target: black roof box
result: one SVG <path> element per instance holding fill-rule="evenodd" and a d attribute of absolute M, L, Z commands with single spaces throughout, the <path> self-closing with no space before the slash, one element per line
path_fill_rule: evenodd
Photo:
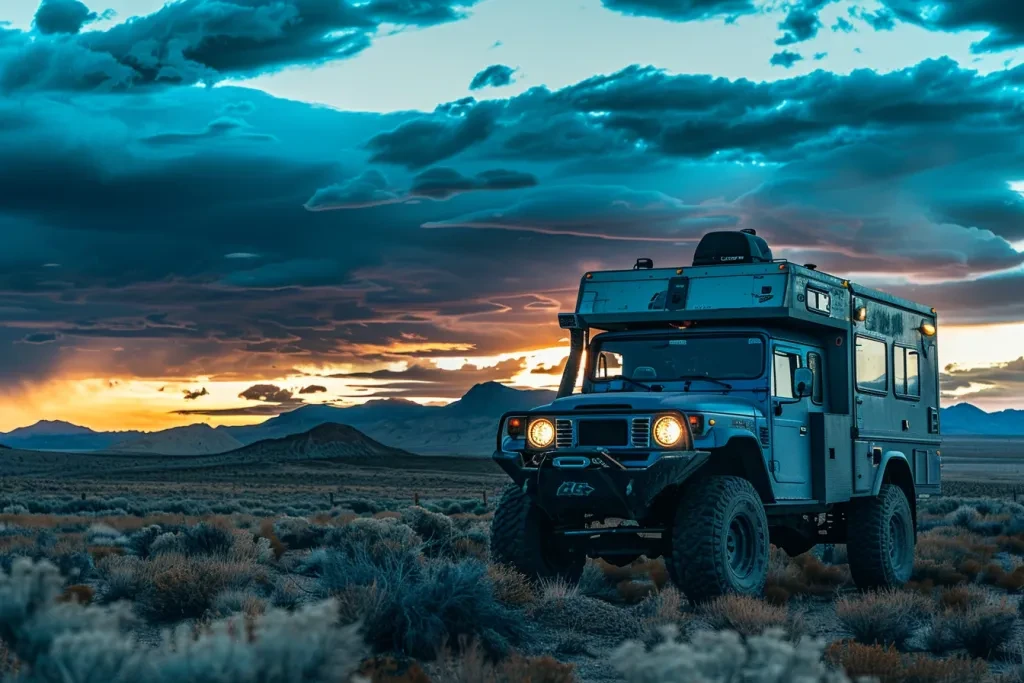
<path fill-rule="evenodd" d="M 772 261 L 772 253 L 765 240 L 757 236 L 754 231 L 749 229 L 738 231 L 721 231 L 708 233 L 703 236 L 694 253 L 693 266 L 703 266 L 742 263 L 766 263 Z"/>

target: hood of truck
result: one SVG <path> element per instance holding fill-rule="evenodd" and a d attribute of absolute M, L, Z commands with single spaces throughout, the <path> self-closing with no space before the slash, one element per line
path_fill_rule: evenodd
<path fill-rule="evenodd" d="M 546 405 L 535 408 L 531 412 L 540 413 L 546 410 L 570 411 L 582 406 L 593 409 L 594 414 L 598 414 L 601 410 L 596 406 L 606 406 L 610 409 L 628 409 L 640 411 L 677 410 L 685 412 L 696 412 L 752 418 L 763 417 L 761 410 L 751 404 L 749 398 L 698 392 L 604 392 L 588 394 L 577 394 L 555 400 Z"/>

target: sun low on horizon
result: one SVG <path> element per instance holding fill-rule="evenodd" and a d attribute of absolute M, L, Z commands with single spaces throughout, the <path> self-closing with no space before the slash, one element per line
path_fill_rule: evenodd
<path fill-rule="evenodd" d="M 968 402 L 989 411 L 1024 408 L 1024 29 L 1012 4 L 979 0 L 580 0 L 435 0 L 407 3 L 378 0 L 8 0 L 0 9 L 0 344 L 0 433 L 50 419 L 101 430 L 155 430 L 201 422 L 213 425 L 249 425 L 308 404 L 347 406 L 389 398 L 444 405 L 485 381 L 522 389 L 555 389 L 569 346 L 555 316 L 574 307 L 580 277 L 593 269 L 629 269 L 641 256 L 672 267 L 690 265 L 697 240 L 708 231 L 753 228 L 779 256 L 937 308 L 943 405 Z"/>

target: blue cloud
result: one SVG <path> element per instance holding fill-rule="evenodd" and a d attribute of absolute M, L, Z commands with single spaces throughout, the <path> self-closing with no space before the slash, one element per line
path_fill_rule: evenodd
<path fill-rule="evenodd" d="M 0 87 L 5 90 L 117 90 L 156 85 L 215 83 L 227 78 L 257 75 L 296 65 L 315 65 L 352 56 L 366 49 L 381 24 L 424 27 L 463 19 L 477 0 L 428 0 L 424 2 L 396 2 L 392 0 L 372 0 L 358 4 L 331 0 L 282 0 L 271 2 L 244 0 L 184 0 L 167 4 L 156 12 L 101 30 L 78 33 L 77 29 L 93 15 L 82 16 L 83 5 L 72 0 L 50 0 L 41 7 L 35 21 L 42 33 L 58 31 L 76 34 L 61 38 L 42 36 L 35 40 L 24 34 L 0 42 Z"/>
<path fill-rule="evenodd" d="M 803 60 L 803 57 L 799 54 L 788 50 L 784 50 L 771 56 L 770 63 L 774 66 L 781 66 L 788 69 L 795 65 L 798 62 Z"/>
<path fill-rule="evenodd" d="M 96 20 L 100 17 L 79 0 L 43 0 L 37 10 L 34 19 L 33 24 L 37 31 L 43 34 L 76 34 L 88 23 Z"/>
<path fill-rule="evenodd" d="M 501 87 L 509 85 L 514 82 L 514 76 L 516 69 L 502 64 L 496 64 L 487 67 L 474 76 L 469 86 L 469 90 L 476 90 L 488 87 Z"/>
<path fill-rule="evenodd" d="M 758 11 L 752 0 L 602 0 L 602 4 L 607 8 L 628 15 L 654 17 L 674 21 L 692 21 L 719 18 L 730 20 L 745 14 L 751 14 Z"/>

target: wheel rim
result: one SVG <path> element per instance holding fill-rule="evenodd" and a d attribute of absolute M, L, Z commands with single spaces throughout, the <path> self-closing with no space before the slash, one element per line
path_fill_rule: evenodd
<path fill-rule="evenodd" d="M 747 578 L 753 571 L 755 560 L 755 553 L 754 530 L 750 520 L 743 516 L 737 516 L 731 521 L 726 541 L 726 549 L 730 568 L 737 578 Z"/>

